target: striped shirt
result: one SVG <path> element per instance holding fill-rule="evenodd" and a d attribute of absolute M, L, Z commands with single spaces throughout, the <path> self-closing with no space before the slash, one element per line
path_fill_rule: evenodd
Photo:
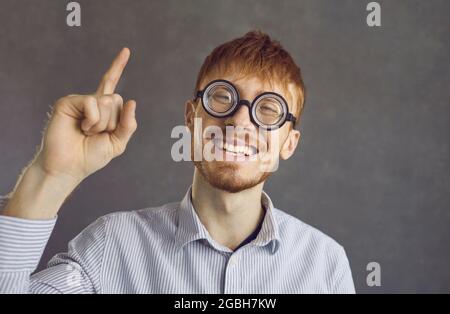
<path fill-rule="evenodd" d="M 161 207 L 109 214 L 96 220 L 69 243 L 67 253 L 58 254 L 50 260 L 46 269 L 33 275 L 55 224 L 56 220 L 31 220 L 0 216 L 0 293 L 355 293 L 354 286 L 348 260 L 343 248 L 332 239 L 310 226 L 274 207 L 268 195 L 264 191 L 261 198 L 265 214 L 259 233 L 253 240 L 234 251 L 216 242 L 209 234 L 197 215 L 191 201 L 191 188 L 181 202 L 168 204 Z"/>

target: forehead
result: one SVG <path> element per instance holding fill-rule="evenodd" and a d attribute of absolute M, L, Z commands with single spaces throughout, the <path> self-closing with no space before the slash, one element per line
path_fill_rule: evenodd
<path fill-rule="evenodd" d="M 289 109 L 290 111 L 294 111 L 295 107 L 296 91 L 295 85 L 292 83 L 286 86 L 275 81 L 271 82 L 262 79 L 256 76 L 248 76 L 228 74 L 212 73 L 203 79 L 200 88 L 204 89 L 207 84 L 213 80 L 222 79 L 229 81 L 236 87 L 241 97 L 250 101 L 260 94 L 266 92 L 273 92 L 282 95 L 288 103 Z"/>

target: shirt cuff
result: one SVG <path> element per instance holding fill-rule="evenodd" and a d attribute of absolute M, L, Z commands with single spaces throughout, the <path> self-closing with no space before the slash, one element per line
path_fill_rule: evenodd
<path fill-rule="evenodd" d="M 0 195 L 0 212 L 3 209 L 6 204 L 7 200 L 8 202 L 8 197 L 6 196 L 4 196 Z"/>
<path fill-rule="evenodd" d="M 57 220 L 57 217 L 50 220 L 32 220 L 0 215 L 0 272 L 21 271 L 28 271 L 32 272 L 36 269 L 49 238 Z"/>

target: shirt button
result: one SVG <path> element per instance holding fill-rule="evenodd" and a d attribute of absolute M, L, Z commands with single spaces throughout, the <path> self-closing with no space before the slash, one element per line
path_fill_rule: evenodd
<path fill-rule="evenodd" d="M 231 256 L 229 260 L 229 265 L 232 266 L 232 267 L 237 265 L 238 263 L 238 257 L 234 256 Z"/>

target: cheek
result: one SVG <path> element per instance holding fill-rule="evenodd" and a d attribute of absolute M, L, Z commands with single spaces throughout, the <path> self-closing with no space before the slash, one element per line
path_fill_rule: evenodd
<path fill-rule="evenodd" d="M 209 126 L 216 126 L 220 127 L 223 125 L 223 121 L 221 119 L 213 117 L 206 112 L 202 107 L 201 107 L 197 109 L 196 115 L 197 119 L 201 119 L 203 129 L 204 129 Z"/>
<path fill-rule="evenodd" d="M 283 142 L 284 137 L 283 134 L 282 130 L 278 130 L 274 131 L 268 132 L 266 140 L 269 148 L 270 153 L 275 155 L 280 153 Z"/>

